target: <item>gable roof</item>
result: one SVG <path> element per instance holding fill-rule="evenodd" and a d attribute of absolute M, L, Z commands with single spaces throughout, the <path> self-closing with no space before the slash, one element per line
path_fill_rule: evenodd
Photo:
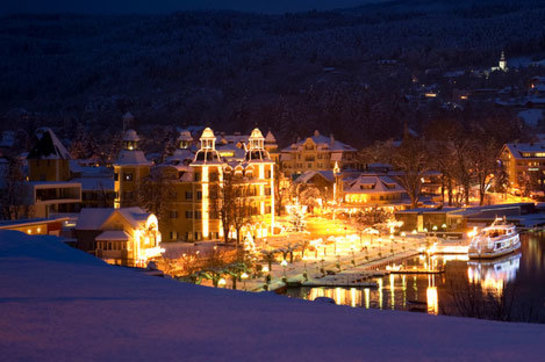
<path fill-rule="evenodd" d="M 51 129 L 47 127 L 37 128 L 35 132 L 33 142 L 33 146 L 26 159 L 71 159 L 70 154 Z"/>
<path fill-rule="evenodd" d="M 316 176 L 320 177 L 324 179 L 328 182 L 333 183 L 335 182 L 335 177 L 333 173 L 333 171 L 307 171 L 300 175 L 294 182 L 297 183 L 307 183 L 310 181 Z"/>
<path fill-rule="evenodd" d="M 400 193 L 405 191 L 400 185 L 389 177 L 388 176 L 372 174 L 362 174 L 355 179 L 346 181 L 344 185 L 344 193 L 361 193 L 365 194 L 378 193 Z"/>
<path fill-rule="evenodd" d="M 75 229 L 78 230 L 99 230 L 108 218 L 114 213 L 115 209 L 111 208 L 83 208 L 80 213 L 78 219 Z"/>
<path fill-rule="evenodd" d="M 517 159 L 528 158 L 544 158 L 543 156 L 537 157 L 523 157 L 522 153 L 545 153 L 545 143 L 510 143 L 503 146 L 508 149 L 511 154 Z"/>
<path fill-rule="evenodd" d="M 302 147 L 308 140 L 312 140 L 312 142 L 316 144 L 318 148 L 325 148 L 331 151 L 345 151 L 354 152 L 357 150 L 349 145 L 334 139 L 333 137 L 327 137 L 322 135 L 317 131 L 315 131 L 314 135 L 306 138 L 283 149 L 282 152 L 291 152 L 297 149 Z"/>
<path fill-rule="evenodd" d="M 76 226 L 75 230 L 100 230 L 109 219 L 115 214 L 119 214 L 133 227 L 137 228 L 143 223 L 145 223 L 150 215 L 146 211 L 139 207 L 130 207 L 128 208 L 121 208 L 117 209 L 111 208 L 85 208 L 81 210 Z"/>

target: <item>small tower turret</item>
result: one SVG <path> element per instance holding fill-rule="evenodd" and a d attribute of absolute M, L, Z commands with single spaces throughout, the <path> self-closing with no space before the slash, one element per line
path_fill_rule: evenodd
<path fill-rule="evenodd" d="M 137 194 L 141 180 L 149 175 L 151 167 L 151 162 L 147 160 L 143 152 L 139 148 L 139 144 L 140 138 L 134 129 L 129 129 L 124 133 L 122 144 L 122 148 L 114 165 L 114 187 L 116 194 L 114 202 L 114 208 L 136 206 Z"/>
<path fill-rule="evenodd" d="M 498 68 L 502 71 L 506 72 L 508 70 L 507 61 L 505 56 L 505 52 L 502 50 L 500 57 L 500 59 L 498 64 Z"/>

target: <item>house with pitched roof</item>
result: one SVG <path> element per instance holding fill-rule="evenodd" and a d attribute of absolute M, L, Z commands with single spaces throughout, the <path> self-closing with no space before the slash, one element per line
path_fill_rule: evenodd
<path fill-rule="evenodd" d="M 370 205 L 399 204 L 408 198 L 406 192 L 398 183 L 388 176 L 379 174 L 371 174 L 363 173 L 354 178 L 344 179 L 342 191 L 343 199 L 343 203 L 353 205 Z"/>
<path fill-rule="evenodd" d="M 158 227 L 158 221 L 156 216 L 138 207 L 131 207 L 127 208 L 96 208 L 82 209 L 75 228 L 75 233 L 77 241 L 76 247 L 96 256 L 111 264 L 129 266 L 145 267 L 150 260 L 161 255 L 164 250 L 160 247 L 161 237 Z"/>
<path fill-rule="evenodd" d="M 36 129 L 33 141 L 33 146 L 27 157 L 29 176 L 28 190 L 29 204 L 33 206 L 33 213 L 35 217 L 49 217 L 52 213 L 73 212 L 77 208 L 81 202 L 82 194 L 80 182 L 71 181 L 70 168 L 70 154 L 52 130 L 46 127 Z"/>

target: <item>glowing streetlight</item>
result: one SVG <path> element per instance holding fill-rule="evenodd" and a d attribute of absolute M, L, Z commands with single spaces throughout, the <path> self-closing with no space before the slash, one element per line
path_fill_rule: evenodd
<path fill-rule="evenodd" d="M 285 279 L 287 278 L 286 273 L 286 268 L 288 264 L 288 263 L 284 258 L 280 264 L 283 268 L 283 278 Z"/>
<path fill-rule="evenodd" d="M 220 278 L 218 282 L 218 287 L 219 285 L 221 289 L 222 288 L 225 287 L 226 283 L 226 280 L 224 278 Z"/>
<path fill-rule="evenodd" d="M 247 278 L 248 280 L 249 275 L 245 272 L 244 271 L 241 275 L 241 279 L 243 280 L 243 289 L 246 290 L 246 284 L 245 286 L 246 280 Z"/>
<path fill-rule="evenodd" d="M 391 250 L 390 250 L 393 256 L 394 252 L 394 236 L 392 233 L 389 238 L 390 238 L 391 244 Z"/>

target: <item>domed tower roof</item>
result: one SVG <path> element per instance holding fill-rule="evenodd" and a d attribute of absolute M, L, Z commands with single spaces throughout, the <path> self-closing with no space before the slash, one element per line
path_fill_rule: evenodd
<path fill-rule="evenodd" d="M 211 128 L 207 127 L 204 130 L 200 138 L 201 145 L 199 150 L 196 152 L 195 156 L 194 161 L 191 165 L 207 164 L 214 163 L 221 163 L 221 158 L 219 154 L 215 148 L 215 144 L 216 138 Z"/>
<path fill-rule="evenodd" d="M 207 139 L 214 139 L 214 141 L 216 137 L 215 137 L 214 133 L 211 128 L 207 127 L 206 127 L 201 135 L 200 140 Z"/>
<path fill-rule="evenodd" d="M 251 131 L 250 139 L 264 139 L 264 137 L 262 133 L 258 128 L 254 128 L 252 132 Z"/>
<path fill-rule="evenodd" d="M 146 158 L 143 151 L 139 150 L 138 143 L 140 140 L 140 138 L 134 129 L 130 129 L 125 132 L 123 139 L 123 148 L 120 152 L 116 161 L 115 164 L 119 166 L 126 165 L 152 165 Z"/>
<path fill-rule="evenodd" d="M 264 145 L 265 138 L 263 136 L 262 132 L 256 127 L 251 133 L 249 140 L 249 146 L 246 153 L 245 160 L 248 161 L 270 161 L 270 157 L 269 153 L 265 150 Z"/>
<path fill-rule="evenodd" d="M 190 132 L 188 132 L 190 131 L 185 129 L 181 131 L 180 132 L 180 136 L 179 134 L 178 140 L 183 141 L 189 141 L 189 142 L 193 141 L 193 137 L 192 137 Z"/>
<path fill-rule="evenodd" d="M 134 129 L 130 129 L 126 131 L 123 137 L 123 141 L 127 141 L 136 142 L 140 141 L 140 138 Z"/>

